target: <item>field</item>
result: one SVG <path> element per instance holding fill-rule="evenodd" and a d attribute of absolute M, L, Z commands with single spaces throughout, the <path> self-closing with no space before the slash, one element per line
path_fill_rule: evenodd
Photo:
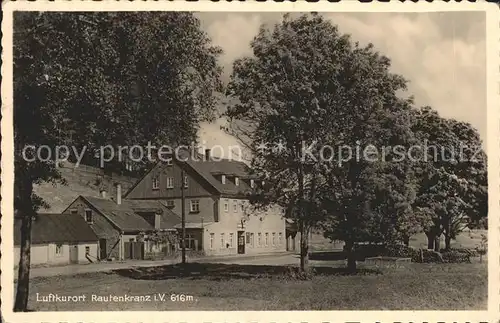
<path fill-rule="evenodd" d="M 84 274 L 72 277 L 64 276 L 48 278 L 37 278 L 32 282 L 30 306 L 33 310 L 64 311 L 73 310 L 228 310 L 351 310 L 355 309 L 374 310 L 459 310 L 472 310 L 487 309 L 487 280 L 486 265 L 477 263 L 460 265 L 408 264 L 406 268 L 374 270 L 363 270 L 359 275 L 346 275 L 339 269 L 323 268 L 310 280 L 299 280 L 290 275 L 289 268 L 281 266 L 234 265 L 212 264 L 190 264 L 188 271 L 180 272 L 178 265 L 174 265 L 138 270 L 122 270 L 111 273 L 98 273 Z M 166 301 L 116 302 L 92 302 L 89 298 L 93 295 L 166 295 Z M 36 293 L 43 296 L 52 293 L 62 295 L 87 295 L 87 301 L 71 303 L 48 303 L 36 301 Z"/>
<path fill-rule="evenodd" d="M 50 311 L 157 310 L 385 310 L 482 310 L 487 309 L 487 261 L 479 264 L 476 258 L 471 264 L 431 264 L 403 263 L 399 267 L 366 265 L 360 261 L 358 275 L 349 275 L 344 272 L 344 260 L 323 260 L 311 257 L 316 273 L 308 280 L 301 280 L 297 273 L 298 255 L 285 254 L 265 258 L 225 260 L 220 263 L 191 263 L 184 270 L 178 265 L 167 265 L 152 267 L 138 267 L 111 271 L 49 277 L 39 277 L 31 279 L 29 309 L 37 311 Z M 60 295 L 85 295 L 87 300 L 75 302 L 41 302 L 36 299 L 51 293 Z M 342 249 L 342 244 L 333 245 L 319 235 L 312 235 L 313 250 L 317 252 Z M 454 247 L 474 247 L 480 239 L 480 232 L 464 233 L 454 243 Z M 105 296 L 140 296 L 151 295 L 150 300 L 144 299 L 138 302 L 130 301 L 92 301 L 92 295 Z M 416 247 L 425 242 L 425 237 L 416 236 L 410 243 Z"/>
<path fill-rule="evenodd" d="M 452 241 L 451 246 L 457 248 L 474 248 L 480 244 L 481 238 L 481 234 L 487 235 L 487 230 L 472 230 L 470 231 L 465 231 L 458 235 L 457 239 Z M 311 249 L 314 251 L 326 251 L 334 249 L 340 250 L 343 246 L 343 242 L 338 242 L 332 243 L 328 240 L 323 237 L 322 234 L 316 234 L 316 233 L 312 235 L 311 244 Z M 421 248 L 427 248 L 427 239 L 424 233 L 420 233 L 415 235 L 410 238 L 410 246 L 418 249 Z M 441 247 L 444 247 L 444 237 L 441 242 Z"/>

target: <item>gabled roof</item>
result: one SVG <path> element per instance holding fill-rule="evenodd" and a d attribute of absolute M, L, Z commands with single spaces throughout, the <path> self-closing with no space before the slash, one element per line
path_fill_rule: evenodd
<path fill-rule="evenodd" d="M 250 184 L 244 179 L 257 178 L 251 175 L 251 169 L 244 162 L 230 159 L 215 158 L 212 160 L 206 160 L 202 155 L 198 153 L 192 158 L 189 151 L 181 150 L 179 153 L 179 157 L 182 161 L 181 163 L 188 166 L 203 178 L 210 186 L 214 188 L 217 193 L 221 195 L 238 196 L 244 196 L 251 192 Z M 154 166 L 125 193 L 125 197 L 152 171 L 158 167 L 162 167 L 165 163 L 159 162 Z M 227 179 L 224 185 L 220 180 L 220 175 L 226 175 Z M 238 187 L 233 181 L 234 177 L 239 177 L 240 179 Z"/>
<path fill-rule="evenodd" d="M 188 160 L 186 163 L 199 174 L 222 195 L 245 195 L 249 193 L 251 189 L 248 183 L 242 179 L 247 178 L 250 173 L 250 168 L 244 163 L 239 161 L 224 159 L 216 161 L 201 161 Z M 219 178 L 220 175 L 226 175 L 226 181 L 223 185 Z M 240 178 L 238 187 L 233 181 L 234 176 Z"/>
<path fill-rule="evenodd" d="M 80 215 L 52 214 L 47 214 L 39 213 L 32 224 L 32 244 L 59 243 L 97 242 L 98 238 L 94 232 Z M 15 219 L 14 224 L 14 245 L 20 245 L 21 240 L 20 235 L 21 219 Z"/>
<path fill-rule="evenodd" d="M 154 212 L 160 214 L 160 229 L 173 229 L 175 225 L 181 222 L 180 217 L 169 209 L 158 200 L 132 200 L 122 199 L 122 203 L 120 205 L 111 200 L 87 196 L 81 196 L 85 200 L 116 226 L 123 231 L 142 231 L 153 230 L 154 226 L 152 225 L 137 213 L 144 212 Z"/>

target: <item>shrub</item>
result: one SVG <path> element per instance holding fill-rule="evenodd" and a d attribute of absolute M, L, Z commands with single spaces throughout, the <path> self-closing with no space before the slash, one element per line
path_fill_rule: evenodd
<path fill-rule="evenodd" d="M 412 262 L 422 263 L 427 263 L 442 262 L 442 258 L 440 254 L 432 250 L 422 249 L 416 249 L 403 245 L 391 245 L 386 248 L 384 256 L 392 257 L 407 258 L 411 258 Z"/>
<path fill-rule="evenodd" d="M 446 263 L 469 263 L 471 262 L 470 257 L 471 257 L 471 253 L 467 250 L 456 250 L 450 249 L 442 253 L 443 259 Z"/>

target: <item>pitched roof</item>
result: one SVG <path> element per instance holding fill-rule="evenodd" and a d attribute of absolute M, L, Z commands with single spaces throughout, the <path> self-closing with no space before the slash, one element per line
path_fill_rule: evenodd
<path fill-rule="evenodd" d="M 251 187 L 246 181 L 240 180 L 238 186 L 231 180 L 227 178 L 224 185 L 216 176 L 222 175 L 226 175 L 226 177 L 239 177 L 241 179 L 250 178 L 250 168 L 244 163 L 240 161 L 222 159 L 217 161 L 189 160 L 185 162 L 199 174 L 222 195 L 246 195 L 251 191 Z"/>
<path fill-rule="evenodd" d="M 247 181 L 240 180 L 238 186 L 228 178 L 224 185 L 217 177 L 221 175 L 226 175 L 226 177 L 238 177 L 242 179 L 258 178 L 251 174 L 251 168 L 243 162 L 231 159 L 217 158 L 213 158 L 213 160 L 207 160 L 201 153 L 191 151 L 185 149 L 181 149 L 177 152 L 180 160 L 181 160 L 197 173 L 217 191 L 220 195 L 239 196 L 244 196 L 251 192 L 252 189 Z M 163 162 L 158 162 L 140 179 L 133 184 L 126 192 L 124 198 L 152 171 L 158 167 L 162 167 Z"/>
<path fill-rule="evenodd" d="M 98 238 L 94 232 L 80 215 L 44 214 L 40 213 L 32 223 L 32 244 L 55 243 L 66 243 L 89 242 L 97 242 Z M 21 220 L 17 218 L 14 222 L 14 245 L 20 245 L 20 234 Z"/>
<path fill-rule="evenodd" d="M 154 226 L 152 225 L 136 212 L 151 212 L 160 213 L 160 229 L 173 229 L 176 224 L 180 223 L 180 217 L 169 209 L 159 200 L 131 200 L 123 199 L 121 204 L 118 204 L 111 200 L 89 196 L 82 196 L 82 198 L 92 205 L 115 225 L 124 231 L 136 231 L 153 230 Z"/>

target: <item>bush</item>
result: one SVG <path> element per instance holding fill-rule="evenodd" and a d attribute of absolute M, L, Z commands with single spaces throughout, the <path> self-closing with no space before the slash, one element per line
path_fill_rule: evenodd
<path fill-rule="evenodd" d="M 411 262 L 422 263 L 432 263 L 443 262 L 440 254 L 432 250 L 422 249 L 416 249 L 403 245 L 391 245 L 386 248 L 384 256 L 392 257 L 407 258 L 411 258 Z"/>
<path fill-rule="evenodd" d="M 443 260 L 448 263 L 470 263 L 471 261 L 470 257 L 477 257 L 479 256 L 479 252 L 477 250 L 468 248 L 451 248 L 447 250 L 443 250 L 442 254 L 443 256 Z"/>

